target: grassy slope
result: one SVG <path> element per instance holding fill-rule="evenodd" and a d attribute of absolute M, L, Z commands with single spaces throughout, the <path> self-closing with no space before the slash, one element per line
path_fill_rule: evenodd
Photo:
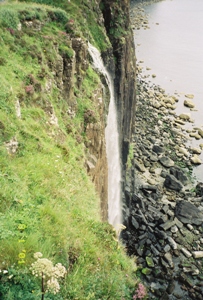
<path fill-rule="evenodd" d="M 0 57 L 0 190 L 0 294 L 1 300 L 40 299 L 40 284 L 31 274 L 29 268 L 33 260 L 33 254 L 38 251 L 42 252 L 44 257 L 51 259 L 55 263 L 61 262 L 68 270 L 67 276 L 61 285 L 61 291 L 58 295 L 47 294 L 45 299 L 131 299 L 132 292 L 135 286 L 134 269 L 132 261 L 127 258 L 114 239 L 114 233 L 109 225 L 100 221 L 99 210 L 99 200 L 95 193 L 94 188 L 84 169 L 84 147 L 83 142 L 78 143 L 78 136 L 83 141 L 83 112 L 86 107 L 93 107 L 90 98 L 91 92 L 96 88 L 99 81 L 96 73 L 89 67 L 81 91 L 77 91 L 78 107 L 82 107 L 73 119 L 64 113 L 68 108 L 55 84 L 50 93 L 45 93 L 45 85 L 47 78 L 52 79 L 53 75 L 48 67 L 50 60 L 54 59 L 56 54 L 52 43 L 57 43 L 61 48 L 68 47 L 65 36 L 60 32 L 64 32 L 64 25 L 70 17 L 75 5 L 80 5 L 79 1 L 71 1 L 69 8 L 69 15 L 55 8 L 37 4 L 0 4 L 0 46 L 1 50 Z M 49 20 L 44 25 L 41 31 L 34 32 L 28 28 L 21 31 L 15 30 L 19 20 L 31 15 L 41 20 Z M 47 103 L 53 107 L 58 120 L 59 126 L 50 125 L 50 118 L 46 111 Z M 6 145 L 12 138 L 18 141 L 17 153 L 9 153 L 6 149 Z M 18 99 L 21 107 L 21 119 L 16 116 L 16 105 Z M 60 16 L 60 22 L 50 19 L 50 15 Z M 94 43 L 103 48 L 105 44 L 102 39 Z M 95 32 L 104 32 L 98 28 L 91 34 L 91 27 L 88 35 L 94 36 Z M 81 34 L 79 21 L 76 30 Z M 28 92 L 30 85 L 35 91 Z M 44 39 L 45 35 L 49 35 L 50 39 Z M 70 56 L 72 49 L 67 49 Z"/>

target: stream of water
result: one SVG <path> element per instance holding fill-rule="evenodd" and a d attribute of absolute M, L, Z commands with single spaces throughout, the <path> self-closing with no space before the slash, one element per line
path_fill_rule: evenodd
<path fill-rule="evenodd" d="M 90 54 L 93 60 L 93 64 L 94 68 L 104 75 L 107 84 L 110 92 L 110 99 L 109 110 L 107 120 L 107 125 L 105 131 L 106 146 L 106 150 L 108 166 L 108 222 L 118 230 L 121 223 L 122 223 L 121 218 L 121 168 L 119 146 L 119 138 L 117 122 L 117 115 L 115 103 L 113 82 L 111 76 L 105 67 L 99 51 L 93 46 L 89 42 L 88 49 Z"/>
<path fill-rule="evenodd" d="M 145 11 L 148 16 L 148 20 L 150 29 L 146 30 L 143 28 L 134 32 L 136 50 L 136 54 L 138 62 L 143 60 L 143 71 L 149 75 L 149 80 L 165 89 L 167 93 L 172 94 L 176 92 L 179 94 L 179 101 L 176 112 L 177 114 L 184 113 L 190 113 L 195 124 L 188 123 L 185 128 L 191 129 L 195 127 L 203 128 L 203 0 L 166 0 L 148 5 L 144 7 Z M 185 98 L 185 94 L 194 94 L 195 111 L 191 111 L 182 105 Z M 194 174 L 199 181 L 203 181 L 203 164 L 194 168 Z M 202 139 L 198 141 L 192 139 L 191 144 L 198 147 L 200 143 L 203 143 Z M 152 78 L 151 74 L 156 74 L 156 78 Z M 203 162 L 203 152 L 200 157 Z M 151 67 L 151 71 L 145 69 Z"/>

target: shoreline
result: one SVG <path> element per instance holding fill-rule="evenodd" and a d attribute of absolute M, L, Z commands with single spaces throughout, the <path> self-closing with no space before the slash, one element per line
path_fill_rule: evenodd
<path fill-rule="evenodd" d="M 129 255 L 137 257 L 138 272 L 149 291 L 150 299 L 171 300 L 181 299 L 194 300 L 203 299 L 202 281 L 203 277 L 203 228 L 203 183 L 196 183 L 192 173 L 194 166 L 200 164 L 199 156 L 202 151 L 203 147 L 190 147 L 186 145 L 191 133 L 183 128 L 187 121 L 192 122 L 188 114 L 177 115 L 175 111 L 178 95 L 168 95 L 160 86 L 148 81 L 142 72 L 141 61 L 137 66 L 137 98 L 136 117 L 133 138 L 133 152 L 132 165 L 129 169 L 125 189 L 125 197 L 123 210 L 126 229 L 122 231 L 121 237 Z M 197 134 L 201 137 L 197 128 L 193 135 Z M 148 26 L 146 22 L 142 26 Z"/>
<path fill-rule="evenodd" d="M 195 184 L 192 178 L 192 171 L 193 167 L 190 160 L 188 149 L 183 146 L 187 139 L 178 126 L 176 118 L 174 119 L 173 109 L 157 105 L 153 98 L 161 96 L 167 100 L 166 105 L 171 98 L 160 87 L 146 83 L 143 79 L 139 77 L 136 118 L 133 139 L 133 154 L 132 165 L 128 173 L 128 178 L 125 188 L 124 224 L 127 228 L 120 234 L 129 255 L 136 256 L 139 273 L 149 290 L 150 299 L 186 299 L 203 299 L 202 292 L 198 290 L 203 278 L 203 263 L 201 259 L 203 255 L 203 183 Z M 164 291 L 164 298 L 160 297 Z"/>
<path fill-rule="evenodd" d="M 203 180 L 202 176 L 203 168 L 203 126 L 200 122 L 200 112 L 196 115 L 195 114 L 196 110 L 197 112 L 195 101 L 196 103 L 196 97 L 195 95 L 174 90 L 175 91 L 167 92 L 169 96 L 173 95 L 176 99 L 176 103 L 174 103 L 174 118 L 176 118 L 177 123 L 179 122 L 179 127 L 183 133 L 187 136 L 187 141 L 184 146 L 192 153 L 192 148 L 199 148 L 199 152 L 195 154 L 199 157 L 199 162 L 194 163 L 193 174 L 199 181 Z M 162 1 L 151 0 L 153 1 L 145 1 L 140 3 L 133 1 L 131 5 L 131 17 L 132 27 L 136 35 L 136 30 L 143 29 L 141 30 L 146 30 L 150 29 L 148 20 L 148 16 L 145 11 L 144 7 L 151 4 L 158 2 L 163 2 Z M 137 61 L 138 75 L 141 71 L 142 75 L 142 78 L 146 80 L 150 84 L 154 84 L 160 87 L 159 83 L 157 83 L 158 77 L 154 74 L 152 69 L 146 65 L 143 60 Z M 198 116 L 198 122 L 194 121 L 195 116 L 196 116 Z M 177 119 L 181 116 L 181 122 Z M 155 25 L 159 25 L 159 23 L 154 23 Z M 142 44 L 137 44 L 137 47 L 141 45 Z"/>

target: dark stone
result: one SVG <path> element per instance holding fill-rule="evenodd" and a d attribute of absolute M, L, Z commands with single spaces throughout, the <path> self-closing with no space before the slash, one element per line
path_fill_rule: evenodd
<path fill-rule="evenodd" d="M 139 228 L 139 224 L 135 218 L 133 216 L 131 221 L 134 228 L 137 229 Z"/>
<path fill-rule="evenodd" d="M 173 221 L 171 221 L 170 220 L 160 225 L 165 231 L 169 229 L 170 228 L 175 225 L 174 219 Z"/>
<path fill-rule="evenodd" d="M 175 288 L 175 283 L 176 282 L 173 281 L 169 282 L 169 284 L 166 291 L 167 291 L 168 294 L 172 294 Z"/>
<path fill-rule="evenodd" d="M 155 154 L 151 154 L 149 157 L 149 159 L 153 162 L 157 162 L 158 160 L 158 156 Z"/>
<path fill-rule="evenodd" d="M 163 231 L 156 229 L 155 234 L 156 234 L 158 238 L 162 239 L 166 239 L 167 238 L 167 234 Z"/>
<path fill-rule="evenodd" d="M 165 187 L 175 191 L 180 192 L 183 187 L 182 183 L 176 179 L 173 175 L 168 174 L 165 179 L 164 184 Z"/>
<path fill-rule="evenodd" d="M 168 174 L 168 172 L 164 170 L 162 170 L 160 175 L 162 176 L 160 177 L 166 178 L 166 177 Z"/>
<path fill-rule="evenodd" d="M 167 292 L 164 292 L 161 297 L 160 300 L 169 300 L 169 294 L 168 296 Z"/>
<path fill-rule="evenodd" d="M 187 276 L 182 272 L 179 276 L 179 278 L 180 282 L 181 282 L 187 286 L 192 287 L 193 287 L 193 284 Z"/>
<path fill-rule="evenodd" d="M 143 190 L 148 190 L 152 192 L 156 192 L 157 191 L 157 187 L 153 185 L 144 185 L 140 188 Z"/>
<path fill-rule="evenodd" d="M 178 201 L 175 208 L 175 214 L 176 216 L 182 223 L 186 224 L 188 223 L 197 225 L 201 225 L 203 221 L 203 213 L 193 204 L 189 202 L 183 201 Z"/>
<path fill-rule="evenodd" d="M 151 249 L 154 255 L 158 256 L 160 254 L 158 250 L 152 245 L 151 244 Z"/>
<path fill-rule="evenodd" d="M 203 196 L 203 183 L 201 182 L 199 182 L 196 186 L 196 196 L 201 196 L 199 197 Z"/>
<path fill-rule="evenodd" d="M 155 153 L 160 154 L 164 152 L 164 147 L 158 145 L 154 145 L 152 149 Z"/>
<path fill-rule="evenodd" d="M 188 181 L 188 178 L 187 177 L 181 169 L 181 168 L 178 167 L 178 166 L 174 166 L 170 168 L 170 174 L 171 174 L 177 179 L 184 185 L 186 185 Z"/>

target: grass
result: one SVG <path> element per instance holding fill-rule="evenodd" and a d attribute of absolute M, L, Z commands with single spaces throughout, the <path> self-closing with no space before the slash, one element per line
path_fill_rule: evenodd
<path fill-rule="evenodd" d="M 66 113 L 69 108 L 68 102 L 57 85 L 53 72 L 59 49 L 59 53 L 68 59 L 72 57 L 73 51 L 66 35 L 64 35 L 66 18 L 72 14 L 74 7 L 79 6 L 79 14 L 82 14 L 81 1 L 72 1 L 66 13 L 60 9 L 38 4 L 24 3 L 0 4 L 0 45 L 1 49 L 0 62 L 0 185 L 0 296 L 1 300 L 33 300 L 40 299 L 40 282 L 30 273 L 30 266 L 33 261 L 33 254 L 38 251 L 42 252 L 44 257 L 52 260 L 54 264 L 60 262 L 67 268 L 67 276 L 61 283 L 61 291 L 56 295 L 47 293 L 45 299 L 63 300 L 68 299 L 110 299 L 114 300 L 131 299 L 136 286 L 135 267 L 134 260 L 127 257 L 124 250 L 115 239 L 115 233 L 110 225 L 100 220 L 100 202 L 93 185 L 84 168 L 85 156 L 84 150 L 85 134 L 85 122 L 93 122 L 84 115 L 88 111 L 94 111 L 94 121 L 98 118 L 97 106 L 92 99 L 92 94 L 100 84 L 99 77 L 90 66 L 84 72 L 81 87 L 75 89 L 76 115 L 72 118 Z M 29 20 L 35 21 L 43 19 L 44 23 L 40 31 L 23 26 L 21 31 L 17 30 L 18 21 Z M 54 113 L 58 121 L 57 126 L 50 123 L 50 113 Z M 19 101 L 21 111 L 21 119 L 16 114 L 16 105 Z M 17 141 L 17 146 L 11 149 L 7 144 L 12 141 Z M 50 92 L 46 91 L 46 82 L 51 82 Z M 102 38 L 103 29 L 96 29 L 101 32 L 101 40 L 106 46 L 106 40 Z M 84 23 L 78 21 L 78 28 Z M 96 22 L 95 15 L 91 26 Z M 92 40 L 95 34 L 91 30 Z"/>

